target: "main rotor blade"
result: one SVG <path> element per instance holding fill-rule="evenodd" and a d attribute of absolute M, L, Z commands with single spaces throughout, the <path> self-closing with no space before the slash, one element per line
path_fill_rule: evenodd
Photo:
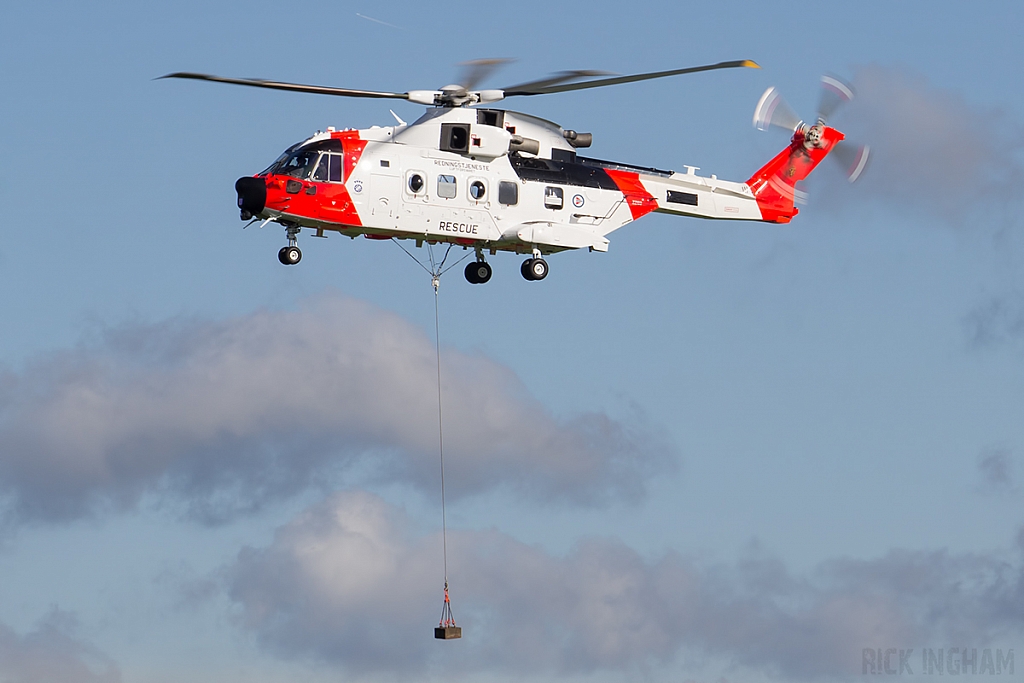
<path fill-rule="evenodd" d="M 492 73 L 501 66 L 505 64 L 510 63 L 515 60 L 504 58 L 495 58 L 491 59 L 480 59 L 464 62 L 460 65 L 463 69 L 459 82 L 467 91 L 471 91 Z"/>
<path fill-rule="evenodd" d="M 615 85 L 651 79 L 719 69 L 743 67 L 760 68 L 755 62 L 748 60 L 739 60 L 696 67 L 601 79 L 579 83 L 574 83 L 546 86 L 541 81 L 541 85 L 526 84 L 518 87 L 504 89 L 504 97 L 547 94 Z"/>
<path fill-rule="evenodd" d="M 558 72 L 547 78 L 516 85 L 506 89 L 505 92 L 512 91 L 531 90 L 539 88 L 543 88 L 583 78 L 615 75 L 609 72 L 592 70 L 569 70 Z"/>
<path fill-rule="evenodd" d="M 288 91 L 350 97 L 409 99 L 409 93 L 398 93 L 358 90 L 324 86 L 309 85 L 253 79 L 229 78 L 197 73 L 183 72 L 176 72 L 159 77 L 159 79 L 174 78 L 200 80 Z"/>

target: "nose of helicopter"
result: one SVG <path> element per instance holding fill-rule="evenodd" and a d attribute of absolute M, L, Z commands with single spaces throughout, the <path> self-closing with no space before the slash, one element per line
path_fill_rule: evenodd
<path fill-rule="evenodd" d="M 242 177 L 235 182 L 235 189 L 238 196 L 237 203 L 239 208 L 243 214 L 248 213 L 250 217 L 259 215 L 265 209 L 267 194 L 265 179 L 257 177 Z"/>

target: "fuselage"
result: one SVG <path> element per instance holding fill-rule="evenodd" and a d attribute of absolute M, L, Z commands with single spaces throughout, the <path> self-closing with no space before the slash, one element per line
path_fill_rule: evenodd
<path fill-rule="evenodd" d="M 289 148 L 270 168 L 254 177 L 240 179 L 236 187 L 243 219 L 260 218 L 318 232 L 335 231 L 345 235 L 453 243 L 491 252 L 547 253 L 580 248 L 606 252 L 609 233 L 653 211 L 704 218 L 784 221 L 766 216 L 748 182 L 740 183 L 699 176 L 692 167 L 680 173 L 592 159 L 577 153 L 590 142 L 590 135 L 567 131 L 551 121 L 511 111 L 457 107 L 431 108 L 413 124 L 355 130 L 327 130 Z"/>

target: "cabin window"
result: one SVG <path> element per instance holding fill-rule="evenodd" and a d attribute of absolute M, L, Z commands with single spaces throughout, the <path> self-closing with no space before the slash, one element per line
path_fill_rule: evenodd
<path fill-rule="evenodd" d="M 500 204 L 509 205 L 514 205 L 518 204 L 518 184 L 514 182 L 504 181 L 499 183 L 498 198 Z"/>
<path fill-rule="evenodd" d="M 473 180 L 469 186 L 469 193 L 471 198 L 475 201 L 481 201 L 485 198 L 486 192 L 486 187 L 483 181 L 479 180 Z"/>
<path fill-rule="evenodd" d="M 407 185 L 410 192 L 415 195 L 420 194 L 424 192 L 426 183 L 425 182 L 424 175 L 420 172 L 411 172 L 408 177 Z"/>
<path fill-rule="evenodd" d="M 544 207 L 551 209 L 563 209 L 563 190 L 559 187 L 548 186 L 545 188 L 544 203 Z"/>
<path fill-rule="evenodd" d="M 449 175 L 438 175 L 437 192 L 438 197 L 452 199 L 457 196 L 457 186 L 455 176 Z"/>
<path fill-rule="evenodd" d="M 343 156 L 339 154 L 330 154 L 329 171 L 329 182 L 341 182 L 343 174 Z"/>

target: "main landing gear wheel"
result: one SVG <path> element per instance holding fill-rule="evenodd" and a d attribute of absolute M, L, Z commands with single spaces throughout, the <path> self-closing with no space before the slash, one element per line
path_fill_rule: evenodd
<path fill-rule="evenodd" d="M 537 281 L 542 280 L 548 275 L 548 266 L 545 260 L 541 258 L 531 258 L 524 261 L 521 266 L 521 273 L 526 280 L 531 281 Z"/>
<path fill-rule="evenodd" d="M 483 261 L 469 263 L 465 270 L 465 276 L 468 282 L 472 284 L 484 284 L 490 280 L 492 273 L 492 269 L 490 265 Z"/>
<path fill-rule="evenodd" d="M 288 246 L 280 249 L 278 256 L 280 262 L 285 265 L 295 265 L 301 260 L 302 256 L 300 249 L 296 246 Z"/>

